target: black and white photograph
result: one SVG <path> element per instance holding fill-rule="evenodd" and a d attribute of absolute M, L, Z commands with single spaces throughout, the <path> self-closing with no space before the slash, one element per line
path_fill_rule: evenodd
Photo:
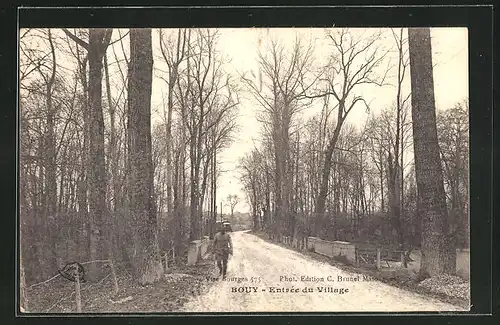
<path fill-rule="evenodd" d="M 470 311 L 469 124 L 469 33 L 466 27 L 330 27 L 155 28 L 20 28 L 18 37 L 19 127 L 19 307 L 22 314 L 219 313 L 328 312 L 450 312 Z"/>

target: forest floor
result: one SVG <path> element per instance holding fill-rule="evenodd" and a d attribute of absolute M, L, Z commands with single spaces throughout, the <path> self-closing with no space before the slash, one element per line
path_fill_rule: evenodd
<path fill-rule="evenodd" d="M 215 276 L 218 271 L 213 261 L 206 260 L 195 266 L 171 267 L 163 279 L 153 285 L 141 286 L 127 272 L 119 271 L 117 278 L 120 292 L 116 295 L 113 294 L 113 283 L 110 275 L 103 277 L 98 283 L 82 283 L 81 288 L 82 313 L 165 313 L 178 311 L 186 301 L 194 296 L 199 295 L 207 291 L 213 282 L 206 280 L 207 276 Z M 28 313 L 75 313 L 76 309 L 74 283 L 58 277 L 46 285 L 38 286 L 28 291 Z"/>
<path fill-rule="evenodd" d="M 401 289 L 419 294 L 447 303 L 466 308 L 470 308 L 470 283 L 457 276 L 441 276 L 437 278 L 432 278 L 421 281 L 418 278 L 418 271 L 415 267 L 415 263 L 411 264 L 406 270 L 396 265 L 401 263 L 390 263 L 392 267 L 378 270 L 373 266 L 365 266 L 349 265 L 326 256 L 321 255 L 310 251 L 297 249 L 283 243 L 276 242 L 269 239 L 266 233 L 251 231 L 247 232 L 256 236 L 265 241 L 281 247 L 295 251 L 308 257 L 321 262 L 326 263 L 344 271 L 367 275 L 381 282 Z"/>

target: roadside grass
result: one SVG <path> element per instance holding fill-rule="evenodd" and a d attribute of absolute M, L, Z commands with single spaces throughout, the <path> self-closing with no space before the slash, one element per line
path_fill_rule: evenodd
<path fill-rule="evenodd" d="M 192 297 L 202 294 L 218 282 L 212 281 L 207 281 L 207 276 L 213 276 L 217 275 L 216 268 L 213 262 L 208 260 L 193 266 L 174 266 L 169 269 L 164 278 L 152 285 L 142 286 L 137 283 L 129 273 L 123 270 L 118 270 L 117 278 L 119 287 L 118 295 L 113 295 L 113 285 L 111 277 L 105 277 L 95 283 L 82 283 L 81 289 L 82 313 L 149 313 L 153 312 L 160 313 L 176 313 Z M 74 283 L 59 277 L 49 284 L 36 287 L 28 291 L 28 313 L 76 313 Z"/>

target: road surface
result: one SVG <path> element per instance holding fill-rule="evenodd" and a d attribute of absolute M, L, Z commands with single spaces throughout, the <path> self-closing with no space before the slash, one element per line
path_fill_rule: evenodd
<path fill-rule="evenodd" d="M 404 290 L 355 274 L 348 273 L 328 264 L 317 261 L 294 251 L 267 242 L 253 235 L 243 232 L 233 232 L 232 236 L 234 248 L 234 255 L 229 262 L 227 279 L 216 283 L 207 293 L 193 298 L 183 307 L 183 312 L 368 312 L 385 311 L 389 312 L 418 311 L 455 311 L 464 309 Z M 206 281 L 217 281 L 208 277 Z M 344 280 L 339 282 L 339 276 Z"/>

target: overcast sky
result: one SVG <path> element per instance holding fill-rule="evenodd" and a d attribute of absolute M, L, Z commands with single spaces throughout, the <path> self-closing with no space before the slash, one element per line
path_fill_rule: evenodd
<path fill-rule="evenodd" d="M 467 28 L 432 28 L 431 32 L 434 70 L 435 96 L 437 109 L 445 109 L 468 97 L 468 51 Z M 257 62 L 258 42 L 259 38 L 264 39 L 268 36 L 278 38 L 286 44 L 291 44 L 297 33 L 315 42 L 315 54 L 319 60 L 328 55 L 328 45 L 321 41 L 324 37 L 326 31 L 322 28 L 306 29 L 294 29 L 290 28 L 270 29 L 240 28 L 236 29 L 220 29 L 220 38 L 218 44 L 218 50 L 230 58 L 232 63 L 227 68 L 228 72 L 236 74 L 236 71 L 252 70 L 257 71 L 258 67 Z M 258 145 L 258 137 L 260 126 L 255 117 L 255 102 L 248 100 L 241 100 L 239 120 L 242 127 L 233 145 L 225 151 L 219 161 L 223 161 L 222 169 L 227 170 L 218 182 L 219 187 L 217 193 L 218 203 L 229 194 L 238 194 L 242 201 L 236 206 L 236 210 L 242 212 L 249 212 L 249 206 L 245 200 L 242 185 L 238 179 L 238 171 L 235 170 L 238 159 L 253 148 L 254 140 Z M 360 90 L 359 95 L 363 96 L 370 104 L 371 112 L 376 112 L 391 105 L 395 101 L 396 92 L 395 87 L 388 86 L 382 88 L 371 86 Z M 349 114 L 348 122 L 353 124 L 362 125 L 368 116 L 363 106 L 359 106 Z M 383 42 L 392 47 L 394 40 L 387 29 L 386 38 Z M 318 110 L 313 107 L 304 113 L 305 117 L 312 115 Z M 369 34 L 374 30 L 358 29 L 353 32 Z M 410 83 L 407 77 L 404 86 L 408 95 Z M 228 211 L 228 207 L 223 207 L 224 211 Z"/>
<path fill-rule="evenodd" d="M 267 40 L 273 38 L 290 47 L 297 35 L 314 45 L 314 61 L 319 63 L 327 58 L 331 50 L 331 43 L 325 40 L 325 28 L 238 28 L 236 29 L 219 29 L 219 38 L 216 50 L 231 60 L 223 69 L 237 78 L 239 72 L 252 70 L 258 76 L 257 54 L 259 49 L 259 40 L 261 40 L 261 50 L 265 50 Z M 466 28 L 431 28 L 436 106 L 438 110 L 450 107 L 468 96 L 468 41 Z M 232 146 L 224 151 L 218 161 L 222 163 L 221 169 L 227 170 L 218 181 L 218 204 L 230 194 L 237 194 L 242 201 L 236 206 L 236 211 L 245 212 L 249 211 L 236 168 L 239 158 L 252 149 L 254 144 L 258 145 L 260 126 L 255 117 L 258 106 L 247 94 L 243 94 L 239 109 L 238 124 L 242 126 Z M 375 114 L 382 109 L 391 106 L 396 96 L 395 86 L 378 87 L 374 86 L 365 86 L 356 90 L 356 95 L 362 95 L 370 105 L 370 112 Z M 110 66 L 111 83 L 119 90 L 123 86 L 117 65 L 112 63 L 114 59 L 113 48 L 119 59 L 123 57 L 120 43 L 115 43 L 112 49 L 108 49 L 108 59 Z M 163 105 L 163 98 L 166 98 L 166 83 L 155 76 L 153 83 L 152 106 L 156 113 Z M 352 110 L 347 120 L 349 123 L 362 126 L 369 115 L 362 105 Z M 154 67 L 162 69 L 157 30 L 153 30 L 153 54 L 155 58 Z M 387 47 L 391 47 L 395 44 L 390 29 L 384 29 L 380 44 Z M 75 71 L 74 59 L 58 59 L 63 71 Z M 369 36 L 375 29 L 351 29 L 351 33 L 358 36 L 363 35 Z M 316 113 L 320 107 L 312 107 L 303 112 L 304 119 Z M 408 94 L 410 85 L 408 70 L 403 92 Z M 128 39 L 124 39 L 123 51 L 128 52 Z M 119 31 L 115 30 L 112 41 L 119 38 Z M 53 32 L 64 38 L 61 29 Z M 159 122 L 158 117 L 153 115 L 153 124 Z M 389 55 L 388 59 L 395 65 L 395 58 Z M 224 212 L 230 211 L 228 207 L 224 206 Z M 122 69 L 126 74 L 126 67 L 122 65 Z M 127 31 L 121 29 L 122 35 Z M 40 44 L 40 48 L 48 46 Z"/>

